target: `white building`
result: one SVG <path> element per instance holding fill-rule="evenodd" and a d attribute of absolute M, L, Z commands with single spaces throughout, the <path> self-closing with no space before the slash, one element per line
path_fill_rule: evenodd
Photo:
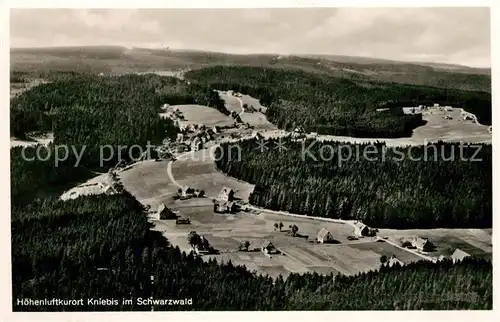
<path fill-rule="evenodd" d="M 328 243 L 333 241 L 334 240 L 333 236 L 326 228 L 322 228 L 318 233 L 317 237 L 317 241 L 320 243 Z"/>

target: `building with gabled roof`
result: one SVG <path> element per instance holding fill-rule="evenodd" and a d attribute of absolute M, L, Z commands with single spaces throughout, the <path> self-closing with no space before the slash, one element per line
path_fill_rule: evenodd
<path fill-rule="evenodd" d="M 416 237 L 411 241 L 412 246 L 421 251 L 428 251 L 432 249 L 433 247 L 432 243 L 426 238 Z"/>
<path fill-rule="evenodd" d="M 223 187 L 217 198 L 218 199 L 224 201 L 233 201 L 234 199 L 234 195 L 235 193 L 233 189 L 227 187 Z"/>
<path fill-rule="evenodd" d="M 369 227 L 361 222 L 356 222 L 354 225 L 354 232 L 355 236 L 359 237 L 368 236 L 369 232 Z"/>
<path fill-rule="evenodd" d="M 402 266 L 401 267 L 405 265 L 404 263 L 393 255 L 388 260 L 386 264 L 387 266 L 392 267 L 396 265 Z"/>
<path fill-rule="evenodd" d="M 270 241 L 266 240 L 261 245 L 261 251 L 265 254 L 270 254 L 277 253 L 277 249 L 276 248 Z"/>
<path fill-rule="evenodd" d="M 452 259 L 453 263 L 456 263 L 461 261 L 465 258 L 470 257 L 471 255 L 462 250 L 458 248 L 457 248 L 450 257 Z"/>
<path fill-rule="evenodd" d="M 317 237 L 317 241 L 320 243 L 328 243 L 333 241 L 333 237 L 331 233 L 325 228 L 322 228 L 318 233 Z"/>
<path fill-rule="evenodd" d="M 254 139 L 260 140 L 264 139 L 263 135 L 258 131 L 254 130 L 252 133 L 251 137 Z"/>
<path fill-rule="evenodd" d="M 156 217 L 158 220 L 165 219 L 172 219 L 177 218 L 177 216 L 175 212 L 174 212 L 170 209 L 164 204 L 162 203 L 158 208 L 156 215 Z"/>
<path fill-rule="evenodd" d="M 231 201 L 217 200 L 215 200 L 214 203 L 214 212 L 219 213 L 232 213 L 236 211 L 237 209 L 237 204 Z"/>

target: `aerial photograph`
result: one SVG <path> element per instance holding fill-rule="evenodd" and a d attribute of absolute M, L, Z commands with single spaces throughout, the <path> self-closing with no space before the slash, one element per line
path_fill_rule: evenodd
<path fill-rule="evenodd" d="M 300 8 L 94 9 L 10 9 L 10 109 L 11 287 L 13 312 L 168 311 L 302 311 L 493 310 L 493 265 L 492 112 L 490 7 Z"/>

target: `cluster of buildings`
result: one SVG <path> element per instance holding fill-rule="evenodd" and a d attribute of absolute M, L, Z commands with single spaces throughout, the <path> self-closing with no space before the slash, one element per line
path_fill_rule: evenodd
<path fill-rule="evenodd" d="M 443 111 L 447 111 L 449 112 L 453 110 L 452 106 L 442 106 L 441 107 L 439 103 L 434 103 L 433 106 L 429 106 L 421 105 L 409 107 L 402 107 L 403 113 L 408 115 L 421 114 L 425 111 L 439 110 Z M 379 112 L 389 110 L 386 108 L 381 108 L 376 110 Z"/>
<path fill-rule="evenodd" d="M 238 92 L 234 92 L 233 90 L 228 90 L 227 93 L 228 96 L 241 97 L 242 97 L 242 94 Z"/>
<path fill-rule="evenodd" d="M 214 212 L 219 213 L 232 213 L 236 211 L 237 210 L 237 206 L 235 202 L 234 201 L 234 197 L 235 191 L 232 189 L 227 187 L 223 187 L 215 200 L 214 198 Z"/>

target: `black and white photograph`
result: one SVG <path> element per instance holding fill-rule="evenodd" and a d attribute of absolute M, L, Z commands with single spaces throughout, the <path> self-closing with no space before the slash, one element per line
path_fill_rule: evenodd
<path fill-rule="evenodd" d="M 491 7 L 290 7 L 262 8 L 10 8 L 7 48 L 10 102 L 4 126 L 10 133 L 10 189 L 10 210 L 10 246 L 7 272 L 11 280 L 10 312 L 143 312 L 145 318 L 163 311 L 493 311 L 493 257 L 492 40 Z"/>

